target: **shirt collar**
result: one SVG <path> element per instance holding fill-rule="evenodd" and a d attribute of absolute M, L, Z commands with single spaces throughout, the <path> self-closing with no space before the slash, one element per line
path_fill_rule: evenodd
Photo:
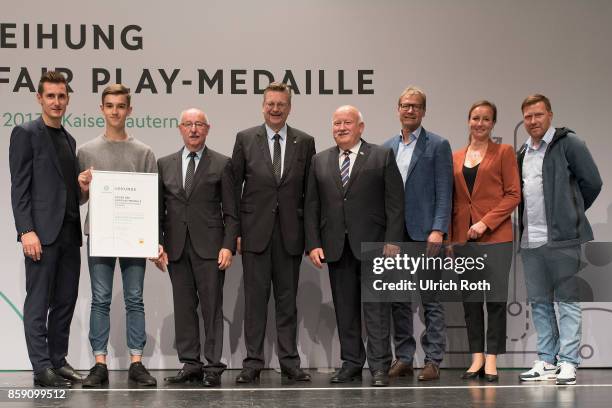
<path fill-rule="evenodd" d="M 555 128 L 551 125 L 543 137 L 542 140 L 545 144 L 543 145 L 549 145 L 552 140 L 554 136 L 555 132 Z M 533 147 L 533 141 L 531 137 L 529 137 L 526 142 L 527 147 L 532 150 L 536 150 Z M 541 143 L 540 148 L 542 145 Z"/>
<path fill-rule="evenodd" d="M 351 153 L 357 155 L 359 151 L 362 144 L 362 140 L 360 139 L 356 145 L 355 145 L 351 148 L 349 150 Z M 341 156 L 344 152 L 345 151 L 339 148 L 339 153 Z"/>
<path fill-rule="evenodd" d="M 182 155 L 182 159 L 185 160 L 187 160 L 190 152 L 186 147 L 183 147 Z M 202 154 L 204 149 L 205 149 L 205 144 L 201 149 L 196 152 L 196 158 L 197 160 L 201 159 Z"/>
<path fill-rule="evenodd" d="M 413 141 L 417 141 L 422 129 L 422 127 L 420 124 L 417 129 L 410 133 L 411 137 L 410 139 L 411 139 L 408 144 L 409 144 Z M 398 136 L 400 139 L 400 144 L 401 144 L 408 145 L 403 142 L 403 136 L 402 129 L 401 129 Z"/>
<path fill-rule="evenodd" d="M 265 126 L 266 130 L 268 139 L 272 142 L 275 134 L 279 134 L 281 142 L 286 140 L 287 130 L 287 124 L 285 123 L 283 127 L 277 132 L 273 131 L 266 123 Z"/>

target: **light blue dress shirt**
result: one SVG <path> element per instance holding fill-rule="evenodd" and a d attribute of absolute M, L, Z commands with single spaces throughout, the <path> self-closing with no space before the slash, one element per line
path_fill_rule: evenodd
<path fill-rule="evenodd" d="M 524 227 L 521 243 L 521 247 L 526 248 L 536 248 L 548 243 L 548 232 L 545 208 L 543 185 L 543 161 L 546 150 L 552 139 L 556 130 L 552 126 L 547 130 L 537 150 L 534 146 L 531 136 L 526 142 L 527 148 L 523 159 L 522 168 L 523 193 L 524 205 L 523 221 Z"/>
<path fill-rule="evenodd" d="M 403 136 L 401 130 L 399 135 L 400 141 L 396 157 L 396 161 L 401 174 L 404 185 L 405 186 L 409 168 L 418 137 L 421 131 L 422 127 L 420 125 L 416 130 L 410 133 L 408 143 L 404 143 Z"/>
<path fill-rule="evenodd" d="M 279 139 L 281 150 L 281 177 L 284 170 L 284 164 L 285 150 L 287 135 L 287 127 L 286 123 L 278 132 L 273 131 L 267 124 L 265 126 L 267 134 L 269 148 L 270 150 L 270 156 L 273 161 L 274 155 L 274 135 L 279 133 L 280 139 Z"/>
<path fill-rule="evenodd" d="M 183 188 L 185 187 L 184 186 L 186 174 L 187 169 L 190 159 L 188 156 L 190 152 L 187 148 L 184 147 L 182 153 L 182 178 Z M 205 146 L 203 146 L 200 150 L 196 152 L 196 156 L 194 159 L 195 163 L 194 174 L 197 169 L 198 166 Z"/>

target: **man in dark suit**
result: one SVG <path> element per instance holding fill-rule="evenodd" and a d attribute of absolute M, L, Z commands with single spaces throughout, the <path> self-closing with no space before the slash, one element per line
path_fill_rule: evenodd
<path fill-rule="evenodd" d="M 203 380 L 203 384 L 210 387 L 220 385 L 222 373 L 226 366 L 221 361 L 223 342 L 223 295 L 224 271 L 230 266 L 235 249 L 238 227 L 232 168 L 230 159 L 206 147 L 205 141 L 211 125 L 204 112 L 197 109 L 188 109 L 181 114 L 179 129 L 185 146 L 175 153 L 157 160 L 160 183 L 160 225 L 165 252 L 156 263 L 163 268 L 169 260 L 169 272 L 172 284 L 174 305 L 176 346 L 179 358 L 184 365 L 177 375 L 165 379 L 170 383 L 180 383 Z M 208 363 L 204 366 L 200 359 L 200 342 L 199 319 L 197 312 L 198 303 L 200 303 L 206 338 L 203 351 Z"/>
<path fill-rule="evenodd" d="M 336 110 L 333 116 L 333 134 L 337 145 L 318 154 L 312 160 L 309 177 L 305 212 L 306 248 L 314 265 L 321 268 L 321 262 L 327 262 L 341 348 L 342 367 L 331 378 L 331 383 L 342 383 L 361 378 L 362 368 L 366 359 L 366 352 L 361 337 L 361 262 L 361 242 L 401 242 L 403 237 L 403 202 L 402 180 L 391 150 L 367 143 L 361 137 L 365 126 L 360 112 L 354 106 L 342 106 Z M 367 358 L 372 377 L 372 386 L 388 386 L 388 372 L 392 357 L 389 337 L 390 325 L 389 320 L 390 304 L 385 302 L 364 302 L 363 307 L 367 337 Z M 391 255 L 400 251 L 397 246 L 386 244 L 384 253 Z"/>
<path fill-rule="evenodd" d="M 452 204 L 453 182 L 452 151 L 447 140 L 423 128 L 421 123 L 426 111 L 426 95 L 421 89 L 414 87 L 407 87 L 399 97 L 397 111 L 402 128 L 400 133 L 385 142 L 384 146 L 393 150 L 403 180 L 405 197 L 405 221 L 406 233 L 405 242 L 427 242 L 429 255 L 434 256 L 439 251 L 450 222 Z M 421 341 L 425 354 L 425 365 L 417 379 L 423 381 L 439 379 L 439 366 L 444 356 L 446 340 L 446 329 L 443 306 L 432 293 L 422 292 L 421 297 L 424 312 L 426 331 Z M 389 373 L 391 377 L 413 375 L 413 359 L 416 347 L 416 342 L 413 335 L 413 310 L 410 302 L 392 303 L 392 314 L 394 326 L 394 340 L 396 359 Z"/>
<path fill-rule="evenodd" d="M 314 138 L 301 131 L 287 125 L 286 121 L 291 109 L 291 92 L 287 85 L 280 83 L 272 83 L 265 89 L 262 108 L 265 124 L 238 132 L 233 152 L 232 161 L 235 176 L 236 196 L 240 198 L 240 236 L 238 240 L 238 250 L 242 252 L 245 299 L 245 317 L 244 321 L 247 355 L 243 362 L 243 369 L 236 379 L 237 383 L 251 383 L 259 378 L 260 370 L 265 366 L 263 349 L 267 317 L 267 307 L 272 283 L 274 287 L 279 362 L 284 376 L 297 381 L 310 381 L 310 376 L 300 369 L 300 359 L 297 348 L 297 316 L 296 299 L 299 277 L 299 270 L 304 248 L 303 207 L 307 176 L 311 158 L 315 152 Z"/>
<path fill-rule="evenodd" d="M 24 305 L 24 328 L 29 357 L 33 367 L 35 385 L 46 387 L 69 387 L 83 378 L 66 361 L 70 327 L 78 293 L 81 237 L 79 205 L 78 167 L 75 154 L 75 141 L 62 125 L 62 119 L 69 101 L 66 78 L 56 72 L 47 72 L 42 76 L 38 86 L 37 99 L 42 108 L 42 117 L 14 128 L 11 134 L 9 153 L 9 160 L 11 176 L 11 198 L 18 238 L 22 244 L 25 257 L 26 283 L 26 297 Z"/>

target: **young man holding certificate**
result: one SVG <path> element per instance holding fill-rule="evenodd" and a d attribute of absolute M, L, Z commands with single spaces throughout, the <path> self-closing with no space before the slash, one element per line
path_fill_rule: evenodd
<path fill-rule="evenodd" d="M 77 155 L 80 171 L 78 179 L 81 190 L 81 205 L 88 201 L 92 170 L 150 173 L 157 173 L 156 159 L 151 148 L 128 135 L 125 129 L 126 120 L 132 111 L 129 89 L 119 83 L 104 88 L 101 108 L 106 124 L 105 133 L 80 147 Z M 83 387 L 98 387 L 108 382 L 108 372 L 106 364 L 107 348 L 110 329 L 110 320 L 109 315 L 112 296 L 113 276 L 117 258 L 113 257 L 96 257 L 88 255 L 88 261 L 92 292 L 89 337 L 96 363 L 83 383 Z M 158 383 L 149 373 L 141 362 L 146 339 L 143 297 L 143 288 L 146 258 L 119 257 L 119 262 L 122 274 L 123 290 L 126 312 L 126 337 L 131 359 L 128 378 L 139 385 L 154 386 Z M 89 215 L 85 222 L 85 234 L 89 236 Z"/>

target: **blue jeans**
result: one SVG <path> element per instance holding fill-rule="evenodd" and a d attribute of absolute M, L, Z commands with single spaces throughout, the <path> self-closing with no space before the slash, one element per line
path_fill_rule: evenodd
<path fill-rule="evenodd" d="M 110 321 L 109 314 L 112 297 L 113 275 L 117 258 L 107 257 L 88 257 L 92 294 L 89 339 L 94 355 L 106 355 L 110 329 Z M 118 258 L 122 274 L 123 290 L 126 312 L 126 329 L 127 345 L 131 355 L 142 355 L 146 340 L 144 307 L 143 300 L 143 288 L 146 260 L 142 258 Z"/>
<path fill-rule="evenodd" d="M 580 363 L 579 349 L 581 338 L 581 308 L 578 297 L 578 288 L 575 276 L 579 270 L 581 249 L 579 245 L 567 248 L 551 248 L 545 245 L 540 247 L 531 249 L 521 249 L 528 296 L 532 311 L 532 318 L 537 334 L 537 350 L 539 359 L 552 364 L 558 362 L 568 362 L 577 367 Z M 553 303 L 557 304 L 559 319 L 558 324 Z"/>
<path fill-rule="evenodd" d="M 444 310 L 442 303 L 438 302 L 422 302 L 425 320 L 425 334 L 421 338 L 421 344 L 425 353 L 424 363 L 431 362 L 438 365 L 442 362 L 445 353 L 446 339 L 446 328 Z M 404 363 L 412 366 L 416 347 L 416 342 L 413 332 L 413 311 L 411 302 L 394 302 L 391 304 L 392 310 L 392 317 L 394 328 L 394 347 L 396 358 Z"/>

